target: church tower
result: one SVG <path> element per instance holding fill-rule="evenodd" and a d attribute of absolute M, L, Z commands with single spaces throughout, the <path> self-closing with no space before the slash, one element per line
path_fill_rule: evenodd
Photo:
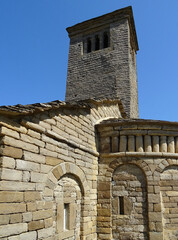
<path fill-rule="evenodd" d="M 138 50 L 138 45 L 132 9 L 131 7 L 127 7 L 108 14 L 83 22 L 68 28 L 67 29 L 70 39 L 70 43 L 67 80 L 66 98 L 66 102 L 82 100 L 93 98 L 96 99 L 120 99 L 129 118 L 138 118 L 138 104 L 137 81 L 136 58 L 136 53 Z"/>

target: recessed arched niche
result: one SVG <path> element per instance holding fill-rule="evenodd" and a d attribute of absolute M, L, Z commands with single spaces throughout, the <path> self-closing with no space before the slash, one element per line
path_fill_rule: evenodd
<path fill-rule="evenodd" d="M 160 177 L 160 186 L 161 198 L 161 202 L 163 217 L 163 232 L 164 240 L 177 240 L 178 238 L 178 228 L 177 230 L 178 222 L 178 203 L 177 205 L 178 199 L 178 166 L 174 165 L 166 168 L 165 169 L 162 173 Z"/>
<path fill-rule="evenodd" d="M 143 172 L 140 168 L 133 164 L 123 164 L 116 168 L 113 173 L 112 182 L 112 233 L 113 239 L 126 239 L 131 240 L 135 239 L 140 240 L 148 240 L 148 220 L 147 213 L 148 215 L 147 198 L 147 191 L 146 180 L 145 176 Z"/>
<path fill-rule="evenodd" d="M 56 209 L 55 207 L 56 215 L 55 213 L 56 219 L 56 230 L 59 236 L 59 239 L 76 239 L 76 240 L 80 239 L 81 231 L 82 207 L 82 192 L 79 184 L 73 175 L 64 175 L 59 181 L 55 189 L 54 190 L 54 198 Z"/>

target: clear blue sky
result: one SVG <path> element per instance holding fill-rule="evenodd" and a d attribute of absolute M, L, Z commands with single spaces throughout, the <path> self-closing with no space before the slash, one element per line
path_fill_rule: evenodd
<path fill-rule="evenodd" d="M 131 5 L 133 9 L 138 39 L 140 49 L 137 55 L 138 87 L 139 95 L 139 104 L 140 118 L 157 119 L 163 120 L 178 121 L 178 105 L 177 101 L 178 81 L 178 19 L 177 15 L 178 9 L 178 0 L 0 0 L 0 76 L 1 82 L 0 105 L 28 104 L 38 102 L 46 102 L 59 99 L 64 101 L 66 83 L 69 40 L 66 30 L 67 27 L 91 18 Z"/>

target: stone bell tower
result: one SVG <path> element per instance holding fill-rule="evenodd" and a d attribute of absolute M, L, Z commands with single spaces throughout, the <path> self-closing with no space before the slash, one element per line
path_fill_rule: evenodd
<path fill-rule="evenodd" d="M 68 28 L 67 29 L 70 39 L 70 44 L 68 66 L 66 98 L 66 102 L 82 100 L 91 98 L 98 99 L 115 99 L 119 98 L 122 102 L 125 110 L 129 118 L 138 118 L 138 103 L 137 82 L 136 59 L 136 53 L 138 49 L 138 45 L 132 9 L 131 7 L 127 7 L 108 14 L 83 22 Z"/>

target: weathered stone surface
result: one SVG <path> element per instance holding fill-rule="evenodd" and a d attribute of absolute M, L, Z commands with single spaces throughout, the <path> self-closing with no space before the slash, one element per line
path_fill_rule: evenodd
<path fill-rule="evenodd" d="M 26 239 L 32 240 L 36 240 L 37 238 L 37 232 L 35 231 L 31 232 L 29 232 L 20 234 L 20 240 L 28 240 Z"/>
<path fill-rule="evenodd" d="M 22 214 L 12 214 L 10 217 L 10 223 L 18 223 L 22 222 Z"/>
<path fill-rule="evenodd" d="M 25 223 L 18 223 L 16 224 L 12 224 L 0 226 L 0 237 L 4 237 L 13 235 L 17 235 L 19 234 L 27 231 L 27 224 Z"/>
<path fill-rule="evenodd" d="M 29 201 L 34 201 L 42 199 L 41 198 L 41 196 L 40 192 L 28 191 L 30 192 L 25 192 L 24 195 L 24 199 L 26 202 Z"/>
<path fill-rule="evenodd" d="M 7 146 L 3 146 L 5 147 L 0 147 L 0 155 L 2 155 L 14 158 L 21 158 L 22 156 L 22 151 L 21 149 Z"/>
<path fill-rule="evenodd" d="M 35 183 L 33 183 L 27 182 L 29 183 L 24 182 L 20 182 L 4 181 L 0 181 L 0 190 L 9 190 L 16 191 L 35 190 Z"/>
<path fill-rule="evenodd" d="M 58 158 L 50 157 L 46 157 L 46 164 L 53 166 L 57 165 L 63 162 L 64 161 Z"/>
<path fill-rule="evenodd" d="M 23 192 L 18 192 L 14 191 L 16 192 L 6 191 L 0 191 L 0 202 L 5 202 L 3 203 L 10 202 L 22 202 L 23 200 Z"/>
<path fill-rule="evenodd" d="M 53 215 L 53 211 L 50 209 L 48 210 L 41 210 L 34 212 L 33 213 L 33 220 L 38 220 L 42 219 L 49 218 Z"/>
<path fill-rule="evenodd" d="M 0 215 L 0 225 L 8 224 L 9 222 L 10 216 L 8 215 Z"/>
<path fill-rule="evenodd" d="M 26 212 L 26 204 L 22 203 L 0 203 L 0 214 L 3 214 L 16 213 Z"/>
<path fill-rule="evenodd" d="M 7 168 L 14 169 L 15 167 L 15 159 L 14 158 L 6 157 L 1 157 L 0 160 L 2 162 L 2 166 L 3 168 Z"/>
<path fill-rule="evenodd" d="M 32 212 L 27 212 L 22 214 L 23 220 L 23 222 L 28 222 L 32 221 Z"/>
<path fill-rule="evenodd" d="M 30 143 L 27 143 L 20 140 L 16 140 L 16 139 L 6 136 L 4 138 L 3 136 L 2 143 L 4 144 L 11 145 L 9 146 L 20 148 L 26 150 L 28 150 L 32 152 L 38 153 L 39 151 L 38 147 Z"/>
<path fill-rule="evenodd" d="M 40 221 L 32 221 L 28 223 L 28 230 L 31 231 L 41 229 L 45 227 L 44 221 L 42 220 L 38 220 Z"/>
<path fill-rule="evenodd" d="M 19 133 L 17 132 L 12 130 L 5 127 L 1 127 L 0 130 L 0 135 L 7 135 L 13 137 L 17 139 L 19 139 Z"/>
<path fill-rule="evenodd" d="M 3 180 L 22 181 L 22 171 L 15 170 L 9 169 L 4 169 L 6 168 L 2 169 L 1 177 L 0 178 Z"/>
<path fill-rule="evenodd" d="M 40 165 L 37 163 L 27 161 L 21 160 L 16 160 L 16 168 L 20 170 L 24 170 L 29 171 L 39 172 L 40 170 Z"/>
<path fill-rule="evenodd" d="M 38 231 L 38 238 L 41 239 L 45 237 L 47 238 L 48 237 L 52 236 L 54 232 L 54 230 L 51 226 L 51 228 L 47 228 L 39 230 Z"/>
<path fill-rule="evenodd" d="M 24 154 L 23 157 L 24 155 L 24 160 L 33 161 L 31 162 L 40 163 L 45 163 L 45 157 L 41 155 L 25 151 L 24 150 Z"/>

